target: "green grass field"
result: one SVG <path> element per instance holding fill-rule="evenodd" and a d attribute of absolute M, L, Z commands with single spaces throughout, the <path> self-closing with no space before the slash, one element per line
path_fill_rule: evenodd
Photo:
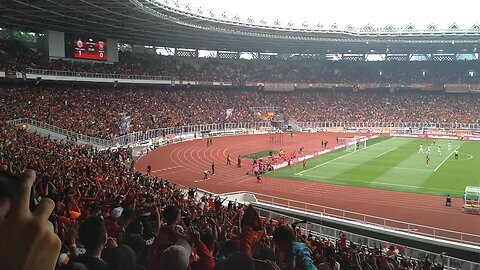
<path fill-rule="evenodd" d="M 367 147 L 354 152 L 347 152 L 343 149 L 309 160 L 307 164 L 307 169 L 303 170 L 301 162 L 291 167 L 269 172 L 267 176 L 295 180 L 337 184 L 380 189 L 445 196 L 449 194 L 454 197 L 462 197 L 466 186 L 480 186 L 480 142 L 464 141 L 450 141 L 452 148 L 448 151 L 448 140 L 437 140 L 436 145 L 431 147 L 430 164 L 427 168 L 425 160 L 426 154 L 418 154 L 420 144 L 424 144 L 424 149 L 433 140 L 383 137 L 368 142 Z M 455 161 L 453 151 L 458 148 L 459 154 L 459 159 Z M 437 145 L 442 147 L 442 156 L 437 153 Z"/>

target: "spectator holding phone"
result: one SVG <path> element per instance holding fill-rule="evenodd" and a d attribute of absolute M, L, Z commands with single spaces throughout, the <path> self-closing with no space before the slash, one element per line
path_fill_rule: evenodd
<path fill-rule="evenodd" d="M 61 244 L 59 237 L 55 233 L 51 222 L 48 220 L 54 208 L 54 202 L 49 199 L 42 199 L 38 205 L 32 210 L 29 208 L 31 191 L 36 175 L 34 171 L 28 170 L 19 176 L 14 175 L 7 171 L 8 167 L 5 165 L 0 165 L 0 177 L 2 193 L 0 199 L 0 269 L 28 270 L 32 269 L 39 270 L 50 270 L 54 269 L 60 250 Z"/>

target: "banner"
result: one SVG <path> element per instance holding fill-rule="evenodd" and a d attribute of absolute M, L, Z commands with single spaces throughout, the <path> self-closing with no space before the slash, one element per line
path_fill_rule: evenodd
<path fill-rule="evenodd" d="M 264 88 L 265 91 L 269 91 L 282 92 L 294 91 L 295 84 L 293 83 L 265 83 Z"/>
<path fill-rule="evenodd" d="M 126 113 L 122 113 L 117 121 L 117 125 L 118 135 L 124 135 L 128 134 L 130 129 L 130 125 L 131 117 L 126 115 Z"/>
<path fill-rule="evenodd" d="M 227 109 L 226 112 L 226 118 L 224 119 L 230 119 L 228 118 L 233 117 L 233 109 Z"/>
<path fill-rule="evenodd" d="M 468 93 L 470 90 L 470 85 L 466 84 L 445 84 L 445 92 L 450 93 Z"/>
<path fill-rule="evenodd" d="M 429 91 L 442 91 L 444 90 L 444 86 L 443 85 L 427 84 L 420 90 Z"/>
<path fill-rule="evenodd" d="M 296 83 L 295 85 L 297 89 L 307 89 L 312 88 L 312 84 L 306 83 Z"/>
<path fill-rule="evenodd" d="M 360 90 L 369 89 L 375 89 L 380 88 L 380 85 L 379 85 L 375 83 L 366 83 L 357 85 L 358 86 Z"/>
<path fill-rule="evenodd" d="M 475 93 L 480 93 L 480 84 L 471 84 L 470 87 L 470 92 Z"/>
<path fill-rule="evenodd" d="M 5 71 L 5 77 L 11 79 L 15 79 L 17 77 L 16 74 L 17 76 L 16 72 L 12 71 Z"/>
<path fill-rule="evenodd" d="M 247 87 L 254 87 L 263 86 L 263 83 L 251 82 L 246 82 L 245 85 Z"/>
<path fill-rule="evenodd" d="M 316 86 L 318 88 L 333 88 L 337 86 L 337 84 L 327 83 L 317 83 Z"/>
<path fill-rule="evenodd" d="M 414 83 L 414 84 L 407 85 L 406 87 L 408 88 L 419 89 L 423 89 L 425 88 L 427 84 L 418 83 Z"/>

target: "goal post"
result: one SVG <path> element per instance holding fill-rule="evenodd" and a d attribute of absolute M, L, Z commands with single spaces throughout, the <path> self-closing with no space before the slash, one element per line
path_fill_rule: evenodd
<path fill-rule="evenodd" d="M 345 138 L 345 151 L 350 152 L 355 152 L 361 149 L 362 149 L 366 148 L 367 144 L 366 143 L 367 141 L 365 136 L 356 136 L 352 138 Z"/>

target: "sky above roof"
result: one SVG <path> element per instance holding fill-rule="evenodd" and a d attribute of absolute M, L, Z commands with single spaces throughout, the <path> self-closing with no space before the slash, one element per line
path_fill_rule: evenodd
<path fill-rule="evenodd" d="M 469 28 L 480 21 L 478 15 L 480 8 L 480 1 L 464 0 L 451 1 L 435 0 L 399 0 L 395 1 L 385 0 L 336 0 L 332 1 L 314 0 L 297 0 L 293 1 L 277 0 L 239 0 L 235 1 L 229 0 L 178 0 L 179 3 L 187 4 L 192 8 L 201 7 L 203 12 L 210 10 L 219 15 L 223 12 L 233 15 L 237 15 L 245 20 L 250 16 L 257 22 L 262 18 L 271 24 L 278 19 L 285 25 L 292 20 L 298 27 L 305 21 L 312 25 L 323 24 L 327 29 L 334 23 L 343 28 L 349 25 L 360 28 L 368 24 L 374 27 L 382 28 L 389 24 L 395 27 L 404 28 L 411 23 L 418 29 L 425 29 L 432 23 L 440 29 L 447 29 L 454 23 L 463 28 Z"/>

